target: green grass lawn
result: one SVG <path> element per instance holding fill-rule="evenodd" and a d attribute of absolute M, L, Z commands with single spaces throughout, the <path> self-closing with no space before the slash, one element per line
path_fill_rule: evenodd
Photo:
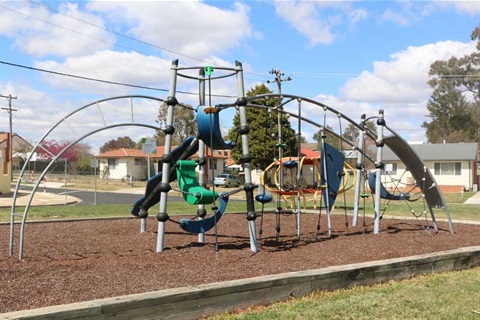
<path fill-rule="evenodd" d="M 67 205 L 30 207 L 27 220 L 89 218 L 104 217 L 131 217 L 130 210 L 131 205 L 122 205 L 111 204 L 107 205 Z M 444 195 L 452 219 L 457 220 L 471 220 L 480 221 L 480 205 L 467 205 L 462 203 L 474 193 L 449 193 Z M 388 216 L 403 217 L 414 217 L 412 210 L 417 215 L 422 215 L 425 210 L 429 219 L 430 213 L 428 209 L 421 200 L 416 202 L 394 201 L 387 202 L 382 199 L 382 210 L 384 209 L 384 215 Z M 348 191 L 344 197 L 341 193 L 337 198 L 336 205 L 333 214 L 345 214 L 345 207 L 348 215 L 353 215 L 353 191 Z M 168 202 L 167 210 L 170 215 L 185 214 L 195 214 L 196 210 L 196 206 L 189 205 L 185 202 Z M 366 217 L 372 217 L 374 210 L 373 198 L 369 197 L 364 201 L 360 201 L 359 219 L 362 219 L 364 212 Z M 227 208 L 227 213 L 239 213 L 246 212 L 246 205 L 245 201 L 230 201 Z M 0 208 L 0 222 L 5 222 L 10 221 L 10 208 Z M 434 213 L 437 219 L 446 219 L 446 212 L 442 209 L 434 209 Z M 265 205 L 264 211 L 273 211 L 276 207 L 276 203 L 272 202 Z M 150 211 L 150 215 L 156 215 L 159 206 L 155 206 Z M 261 213 L 261 204 L 255 203 L 257 213 Z M 16 211 L 17 214 L 23 214 L 23 208 L 17 206 Z M 313 209 L 313 200 L 307 203 L 307 208 Z M 208 204 L 206 207 L 211 214 L 210 206 Z M 324 207 L 321 213 L 325 213 Z M 420 218 L 424 219 L 424 215 Z"/>
<path fill-rule="evenodd" d="M 254 320 L 283 319 L 281 320 L 296 319 L 308 320 L 329 319 L 433 319 L 480 319 L 480 267 L 468 270 L 429 275 L 422 275 L 411 279 L 400 281 L 393 281 L 368 287 L 358 287 L 330 292 L 319 291 L 305 297 L 265 307 L 254 307 L 242 313 L 218 315 L 208 319 L 212 320 L 231 320 L 235 319 Z"/>

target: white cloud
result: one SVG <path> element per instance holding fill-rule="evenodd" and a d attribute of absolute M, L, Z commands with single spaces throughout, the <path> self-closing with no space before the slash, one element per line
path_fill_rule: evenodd
<path fill-rule="evenodd" d="M 430 65 L 437 60 L 446 60 L 453 56 L 461 57 L 472 52 L 475 47 L 473 42 L 468 43 L 449 41 L 444 41 L 417 47 L 409 47 L 405 50 L 391 55 L 391 61 L 377 61 L 373 63 L 373 71 L 364 71 L 356 78 L 348 81 L 340 91 L 349 99 L 382 102 L 416 102 L 427 99 L 431 93 L 431 89 L 427 84 Z"/>
<path fill-rule="evenodd" d="M 169 74 L 171 63 L 172 62 L 152 56 L 145 56 L 136 52 L 118 52 L 106 50 L 97 52 L 95 54 L 81 57 L 75 57 L 69 58 L 62 62 L 57 62 L 52 60 L 46 61 L 39 61 L 35 63 L 35 67 L 63 73 L 116 82 L 161 88 L 168 88 Z M 91 93 L 124 92 L 139 89 L 111 85 L 60 76 L 54 76 L 48 73 L 44 78 L 53 88 L 74 89 L 80 91 Z"/>
<path fill-rule="evenodd" d="M 471 53 L 475 47 L 474 42 L 468 43 L 444 41 L 417 47 L 409 47 L 405 50 L 391 55 L 391 61 L 377 61 L 373 63 L 373 71 L 364 71 L 357 77 L 349 81 L 341 88 L 340 92 L 349 103 L 368 103 L 372 108 L 366 115 L 371 115 L 380 109 L 384 109 L 388 125 L 400 133 L 408 140 L 424 140 L 423 129 L 419 127 L 425 120 L 427 113 L 426 105 L 431 94 L 431 89 L 427 84 L 430 65 L 437 60 L 446 60 L 453 56 L 459 57 Z M 357 114 L 361 109 L 364 113 L 365 108 L 354 107 L 348 108 Z"/>
<path fill-rule="evenodd" d="M 478 16 L 480 13 L 480 1 L 476 0 L 464 0 L 462 1 L 453 1 L 453 5 L 454 5 L 457 11 L 457 12 L 473 16 Z"/>
<path fill-rule="evenodd" d="M 313 46 L 320 44 L 329 44 L 333 43 L 335 39 L 335 35 L 332 29 L 338 26 L 343 25 L 351 26 L 366 18 L 368 13 L 363 9 L 357 9 L 345 2 L 335 1 L 330 2 L 318 1 L 275 1 L 276 14 L 285 20 L 295 29 L 301 34 L 308 39 L 309 43 Z"/>
<path fill-rule="evenodd" d="M 202 59 L 214 53 L 218 54 L 238 46 L 244 41 L 256 35 L 251 26 L 248 14 L 250 7 L 238 2 L 234 2 L 230 10 L 223 10 L 199 1 L 163 1 L 159 2 L 153 1 L 144 1 L 138 2 L 128 1 L 122 2 L 101 1 L 88 3 L 89 9 L 105 14 L 110 21 L 118 25 L 125 24 L 129 27 L 127 34 L 146 42 L 151 43 L 160 48 L 165 48 L 172 51 Z M 163 53 L 169 54 L 168 50 Z"/>
<path fill-rule="evenodd" d="M 23 52 L 38 57 L 50 56 L 63 57 L 79 56 L 112 47 L 115 41 L 115 36 L 102 28 L 104 25 L 100 17 L 81 11 L 76 4 L 69 3 L 61 5 L 58 12 L 52 12 L 41 6 L 30 6 L 24 2 L 12 1 L 2 1 L 2 8 L 0 17 L 2 21 L 2 26 L 0 33 L 15 39 L 15 46 Z M 87 20 L 90 24 L 83 22 Z"/>
<path fill-rule="evenodd" d="M 480 1 L 476 0 L 439 0 L 435 1 L 397 1 L 392 3 L 383 13 L 380 18 L 383 21 L 391 21 L 401 26 L 408 26 L 413 24 L 422 19 L 439 11 L 448 11 L 455 10 L 457 13 L 472 16 L 478 16 L 480 13 Z"/>

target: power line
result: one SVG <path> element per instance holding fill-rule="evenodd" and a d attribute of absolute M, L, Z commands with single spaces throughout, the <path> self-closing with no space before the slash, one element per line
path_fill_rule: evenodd
<path fill-rule="evenodd" d="M 41 6 L 47 8 L 48 10 L 64 16 L 78 21 L 93 27 L 98 28 L 118 36 L 156 48 L 165 51 L 191 59 L 207 63 L 207 62 L 197 58 L 190 56 L 162 47 L 156 45 L 133 37 L 126 35 L 95 24 L 86 20 L 81 19 L 77 17 L 63 13 L 56 9 L 48 6 L 44 4 L 34 1 L 24 0 L 27 2 Z M 65 27 L 30 15 L 5 6 L 4 5 L 0 5 L 5 8 L 17 13 L 28 17 L 65 30 L 103 42 L 119 47 L 137 52 L 141 52 L 141 51 L 112 42 L 87 35 Z"/>
<path fill-rule="evenodd" d="M 146 45 L 161 50 L 168 52 L 190 59 L 209 64 L 211 62 L 204 60 L 169 49 L 157 45 L 147 41 L 141 40 L 136 38 L 99 25 L 84 19 L 71 15 L 62 12 L 55 8 L 46 5 L 37 1 L 31 0 L 23 0 L 26 2 L 35 5 L 43 7 L 52 12 L 69 18 L 88 25 L 108 32 L 126 39 Z M 54 24 L 50 22 L 30 15 L 5 6 L 1 3 L 0 6 L 17 13 L 36 20 L 41 21 L 47 24 L 72 32 L 82 36 L 85 36 L 98 41 L 110 44 L 114 46 L 138 52 L 145 54 L 138 50 L 121 45 L 112 42 L 87 35 L 65 27 L 60 25 Z M 249 74 L 258 77 L 266 78 L 266 74 L 261 74 L 249 71 L 244 71 L 245 74 Z"/>
<path fill-rule="evenodd" d="M 124 83 L 94 78 L 64 73 L 43 69 L 22 65 L 8 62 L 0 60 L 1 64 L 9 65 L 15 67 L 31 70 L 35 71 L 48 73 L 56 75 L 74 78 L 78 79 L 98 82 L 108 84 L 117 85 L 148 90 L 160 91 L 165 92 L 169 92 L 169 90 L 167 89 L 150 87 Z M 181 91 L 177 90 L 176 93 L 192 95 L 198 95 L 198 92 L 193 92 Z M 211 95 L 217 97 L 230 98 L 237 98 L 237 96 L 224 95 L 213 94 Z"/>

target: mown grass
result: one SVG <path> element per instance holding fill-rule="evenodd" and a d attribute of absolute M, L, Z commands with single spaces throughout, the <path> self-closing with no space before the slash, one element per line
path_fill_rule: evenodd
<path fill-rule="evenodd" d="M 292 319 L 312 320 L 323 319 L 442 319 L 480 319 L 480 296 L 478 292 L 480 285 L 480 267 L 462 271 L 420 276 L 411 279 L 400 281 L 394 281 L 369 287 L 358 287 L 330 292 L 319 291 L 305 297 L 265 307 L 253 307 L 247 311 L 219 315 L 208 318 L 210 320 L 226 320 L 241 319 L 245 320 Z"/>
<path fill-rule="evenodd" d="M 130 213 L 131 205 L 121 204 L 104 204 L 100 205 L 82 205 L 34 206 L 29 208 L 28 215 L 28 220 L 42 220 L 65 219 L 105 218 L 112 217 L 133 217 Z M 190 205 L 185 202 L 170 202 L 167 207 L 169 215 L 196 215 L 196 207 Z M 246 212 L 246 203 L 243 201 L 229 201 L 227 212 L 233 213 L 236 212 Z M 11 213 L 11 208 L 0 208 L 0 222 L 5 222 L 10 221 Z M 155 217 L 158 210 L 158 205 L 150 210 L 150 215 Z M 25 207 L 16 207 L 16 214 L 23 214 Z M 210 212 L 210 207 L 207 205 L 206 210 Z"/>
<path fill-rule="evenodd" d="M 28 220 L 59 219 L 91 218 L 102 217 L 130 217 L 130 209 L 131 205 L 104 204 L 102 205 L 69 205 L 29 207 Z M 444 195 L 451 218 L 455 220 L 471 220 L 480 221 L 480 205 L 467 205 L 463 202 L 475 193 L 446 193 Z M 421 199 L 415 202 L 395 201 L 386 202 L 382 200 L 382 213 L 386 216 L 414 218 L 414 213 L 421 219 L 430 218 L 430 212 Z M 348 215 L 353 215 L 353 191 L 349 191 L 344 195 L 342 194 L 338 195 L 335 208 L 332 212 L 334 214 L 344 214 L 346 209 Z M 167 208 L 169 215 L 187 214 L 190 215 L 196 213 L 196 207 L 183 202 L 177 202 L 169 201 Z M 374 208 L 373 198 L 371 196 L 364 201 L 360 200 L 359 219 L 373 216 Z M 233 196 L 227 207 L 227 213 L 241 213 L 246 212 L 246 205 L 245 201 L 234 201 Z M 0 222 L 10 221 L 10 208 L 0 208 Z M 444 209 L 434 209 L 435 218 L 439 220 L 448 218 Z M 277 205 L 274 201 L 265 205 L 263 210 L 266 212 L 275 210 Z M 307 201 L 307 207 L 309 211 L 313 210 L 313 200 Z M 261 213 L 263 207 L 257 203 L 255 205 L 257 213 Z M 16 213 L 23 214 L 24 208 L 16 207 Z M 150 210 L 151 216 L 156 214 L 157 206 Z M 206 207 L 211 213 L 210 207 L 208 204 Z M 285 203 L 281 203 L 282 208 L 286 206 Z M 322 213 L 325 213 L 325 208 L 322 208 Z M 219 193 L 225 189 L 218 189 Z M 320 201 L 316 204 L 320 207 Z"/>

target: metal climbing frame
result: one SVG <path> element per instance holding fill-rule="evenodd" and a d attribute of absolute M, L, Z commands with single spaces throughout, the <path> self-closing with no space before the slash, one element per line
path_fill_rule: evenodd
<path fill-rule="evenodd" d="M 167 116 L 166 127 L 164 131 L 166 135 L 164 153 L 162 157 L 163 165 L 162 171 L 167 172 L 173 164 L 170 153 L 172 137 L 175 130 L 174 125 L 174 108 L 179 104 L 175 96 L 178 77 L 181 77 L 198 81 L 200 88 L 200 93 L 199 102 L 205 102 L 205 81 L 208 81 L 235 76 L 237 81 L 237 94 L 238 98 L 235 105 L 238 110 L 240 121 L 239 133 L 241 136 L 242 150 L 241 161 L 244 167 L 245 179 L 245 188 L 247 204 L 247 217 L 250 239 L 250 247 L 253 252 L 258 252 L 255 223 L 256 215 L 254 205 L 253 191 L 255 187 L 252 182 L 251 171 L 251 157 L 249 153 L 248 126 L 246 114 L 246 102 L 243 78 L 243 71 L 242 64 L 236 60 L 235 68 L 217 67 L 186 67 L 182 68 L 178 66 L 178 60 L 173 60 L 171 68 L 169 95 L 165 101 L 168 107 L 167 112 Z M 165 225 L 169 218 L 167 211 L 168 193 L 170 189 L 169 182 L 166 177 L 162 177 L 162 181 L 160 187 L 160 205 L 159 212 L 157 216 L 158 222 L 158 231 L 156 252 L 162 252 L 164 248 Z M 199 76 L 192 76 L 182 72 L 188 70 L 199 70 Z M 222 70 L 228 73 L 218 76 L 212 76 L 213 70 Z M 204 77 L 206 72 L 208 78 Z M 208 144 L 206 140 L 202 142 Z"/>
<path fill-rule="evenodd" d="M 444 209 L 447 217 L 451 232 L 453 233 L 453 228 L 448 209 L 441 192 L 432 175 L 418 156 L 404 140 L 394 131 L 386 125 L 383 110 L 379 110 L 378 116 L 374 116 L 367 119 L 363 114 L 360 123 L 355 122 L 350 118 L 333 108 L 314 100 L 307 98 L 283 93 L 281 94 L 266 94 L 247 98 L 249 107 L 265 108 L 265 106 L 254 104 L 254 100 L 265 99 L 280 99 L 284 102 L 277 107 L 282 109 L 284 113 L 313 125 L 335 136 L 352 147 L 352 150 L 357 151 L 358 155 L 357 162 L 357 180 L 355 186 L 355 196 L 353 225 L 356 226 L 358 217 L 358 202 L 361 195 L 360 189 L 361 183 L 363 161 L 364 159 L 374 164 L 377 173 L 376 178 L 376 184 L 381 184 L 381 172 L 383 168 L 382 156 L 383 150 L 385 144 L 393 150 L 397 155 L 407 166 L 411 168 L 412 176 L 418 181 L 426 180 L 423 186 L 422 191 L 424 195 L 424 199 L 429 207 L 434 228 L 436 229 L 436 225 L 435 216 L 433 212 L 434 207 Z M 333 114 L 358 128 L 360 133 L 360 142 L 358 146 L 326 127 L 302 116 L 285 110 L 285 106 L 290 103 L 299 99 L 304 103 L 319 107 Z M 374 233 L 380 232 L 380 194 L 375 194 L 374 225 Z M 368 138 L 375 142 L 377 147 L 377 152 L 375 160 L 364 150 L 364 139 Z M 370 131 L 367 127 L 364 126 L 364 122 L 371 119 L 377 119 L 377 132 Z M 387 130 L 390 135 L 384 138 L 384 130 Z"/>

